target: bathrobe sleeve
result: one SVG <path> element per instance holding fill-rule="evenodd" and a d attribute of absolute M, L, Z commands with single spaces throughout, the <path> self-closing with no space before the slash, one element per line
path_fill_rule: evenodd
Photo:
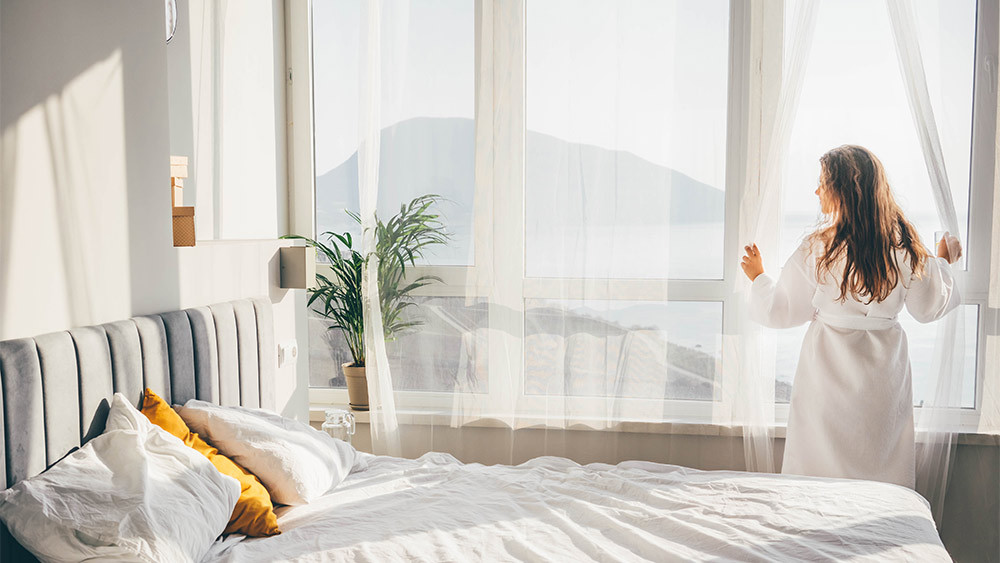
<path fill-rule="evenodd" d="M 957 307 L 962 300 L 952 274 L 951 267 L 945 259 L 936 257 L 927 259 L 923 274 L 920 278 L 912 277 L 905 299 L 905 305 L 909 313 L 919 322 L 926 323 L 938 320 Z"/>
<path fill-rule="evenodd" d="M 749 296 L 749 307 L 751 319 L 758 323 L 771 328 L 788 328 L 800 325 L 812 320 L 815 312 L 812 302 L 816 289 L 815 269 L 811 249 L 807 241 L 803 243 L 788 260 L 776 281 L 765 273 L 758 276 L 752 283 Z"/>

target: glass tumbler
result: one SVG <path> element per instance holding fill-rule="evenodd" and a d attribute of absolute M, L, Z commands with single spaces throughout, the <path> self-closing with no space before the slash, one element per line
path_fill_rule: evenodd
<path fill-rule="evenodd" d="M 344 441 L 350 444 L 355 431 L 355 419 L 353 414 L 343 409 L 329 409 L 325 411 L 325 419 L 321 429 L 333 437 Z"/>

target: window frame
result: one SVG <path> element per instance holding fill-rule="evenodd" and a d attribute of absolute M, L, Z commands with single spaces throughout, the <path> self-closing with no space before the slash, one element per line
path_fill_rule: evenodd
<path fill-rule="evenodd" d="M 739 260 L 738 222 L 743 191 L 759 184 L 759 163 L 769 140 L 769 124 L 774 120 L 781 78 L 784 3 L 730 0 L 725 215 L 723 279 L 681 280 L 530 278 L 525 275 L 523 251 L 518 257 L 493 252 L 492 240 L 499 238 L 524 249 L 524 192 L 526 0 L 475 0 L 475 132 L 474 263 L 468 266 L 419 266 L 411 269 L 411 276 L 437 275 L 445 282 L 418 289 L 416 295 L 442 297 L 490 297 L 489 367 L 488 395 L 508 387 L 511 368 L 516 369 L 517 386 L 526 417 L 553 397 L 524 396 L 523 360 L 524 300 L 562 298 L 694 301 L 722 302 L 722 340 L 737 334 L 736 302 L 744 297 L 738 290 Z M 968 269 L 956 273 L 964 289 L 963 304 L 979 306 L 975 408 L 960 409 L 964 426 L 976 427 L 982 407 L 987 335 L 996 335 L 1000 318 L 988 302 L 991 262 L 997 102 L 998 0 L 977 0 L 976 40 L 970 164 L 969 241 L 965 241 Z M 312 77 L 312 0 L 290 0 L 286 3 L 288 82 L 287 109 L 289 116 L 289 224 L 291 232 L 315 234 L 315 188 Z M 714 400 L 618 399 L 639 406 L 654 403 L 683 422 L 709 422 L 734 409 L 730 399 L 735 382 L 726 361 L 725 343 L 719 377 L 721 392 Z M 455 403 L 453 392 L 397 391 L 397 408 L 405 410 L 447 410 Z M 312 405 L 347 404 L 347 389 L 309 388 L 309 400 Z M 775 422 L 781 425 L 787 420 L 788 403 L 775 403 Z M 568 397 L 582 406 L 597 399 Z M 506 76 L 504 84 L 494 84 L 493 75 Z M 494 136 L 494 123 L 507 125 Z M 317 272 L 325 272 L 329 267 L 318 262 Z"/>

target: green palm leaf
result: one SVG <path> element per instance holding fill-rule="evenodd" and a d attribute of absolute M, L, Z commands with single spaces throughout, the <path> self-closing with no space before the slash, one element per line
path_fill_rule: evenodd
<path fill-rule="evenodd" d="M 386 340 L 392 340 L 423 323 L 419 320 L 405 317 L 405 311 L 415 305 L 412 292 L 433 283 L 442 283 L 438 276 L 423 275 L 411 280 L 406 279 L 407 268 L 413 267 L 418 259 L 424 258 L 426 250 L 436 245 L 446 244 L 451 239 L 440 216 L 432 212 L 433 207 L 444 199 L 435 194 L 427 194 L 400 205 L 400 211 L 385 223 L 375 216 L 375 250 L 366 256 L 354 248 L 354 241 L 350 233 L 325 232 L 321 235 L 326 242 L 296 235 L 289 235 L 284 238 L 301 240 L 317 249 L 328 261 L 333 274 L 332 279 L 318 273 L 316 277 L 317 286 L 309 289 L 308 306 L 325 319 L 330 320 L 329 330 L 340 330 L 344 336 L 356 365 L 364 366 L 365 360 L 364 339 L 363 270 L 370 259 L 377 259 L 377 272 L 384 336 Z M 358 224 L 362 223 L 360 214 L 347 210 L 347 214 Z"/>

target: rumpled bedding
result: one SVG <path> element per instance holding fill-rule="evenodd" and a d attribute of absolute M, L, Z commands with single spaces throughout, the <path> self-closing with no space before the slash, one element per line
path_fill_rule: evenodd
<path fill-rule="evenodd" d="M 703 471 L 642 461 L 582 466 L 564 458 L 541 457 L 515 467 L 464 464 L 448 454 L 429 453 L 415 460 L 369 456 L 366 469 L 353 472 L 339 487 L 308 505 L 279 508 L 280 536 L 251 539 L 236 535 L 217 541 L 204 560 L 213 562 L 330 561 L 376 562 L 397 561 L 833 561 L 951 561 L 940 540 L 926 502 L 912 489 L 876 482 L 720 471 Z"/>

